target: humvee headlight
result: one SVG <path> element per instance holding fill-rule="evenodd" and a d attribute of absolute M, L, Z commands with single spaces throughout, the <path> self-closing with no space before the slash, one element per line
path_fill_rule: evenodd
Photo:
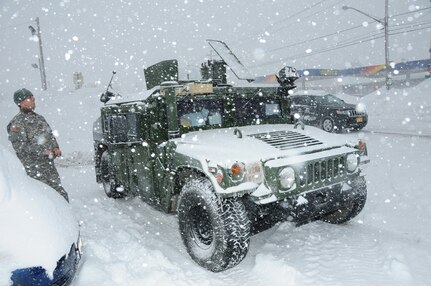
<path fill-rule="evenodd" d="M 228 173 L 233 181 L 238 181 L 243 180 L 244 176 L 244 164 L 239 162 L 236 162 L 232 164 L 228 170 Z"/>
<path fill-rule="evenodd" d="M 257 184 L 261 184 L 263 181 L 263 171 L 262 166 L 260 162 L 254 162 L 250 163 L 247 163 L 245 167 L 245 181 L 248 182 L 252 182 Z"/>
<path fill-rule="evenodd" d="M 283 189 L 290 189 L 295 186 L 295 171 L 290 167 L 286 167 L 280 171 L 279 176 L 280 184 Z"/>
<path fill-rule="evenodd" d="M 354 172 L 357 168 L 359 163 L 359 156 L 355 154 L 349 154 L 346 159 L 347 166 L 347 170 L 350 172 Z"/>

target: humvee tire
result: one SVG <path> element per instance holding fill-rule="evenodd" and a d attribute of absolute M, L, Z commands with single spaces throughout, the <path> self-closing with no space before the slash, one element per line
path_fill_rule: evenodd
<path fill-rule="evenodd" d="M 123 198 L 127 196 L 127 192 L 124 189 L 124 187 L 119 184 L 113 172 L 110 157 L 108 151 L 104 151 L 101 157 L 101 164 L 100 162 L 101 170 L 101 178 L 103 185 L 104 190 L 107 196 L 114 199 Z M 123 187 L 123 191 L 119 192 L 117 188 Z"/>
<path fill-rule="evenodd" d="M 196 263 L 214 272 L 219 272 L 235 266 L 243 260 L 247 253 L 249 244 L 250 230 L 250 224 L 245 207 L 241 200 L 237 198 L 220 199 L 215 195 L 213 186 L 207 178 L 193 178 L 185 184 L 180 195 L 178 206 L 179 229 L 185 246 L 189 254 Z"/>
<path fill-rule="evenodd" d="M 321 220 L 328 223 L 335 224 L 341 224 L 346 222 L 352 219 L 358 215 L 362 210 L 365 204 L 367 195 L 367 191 L 366 182 L 363 177 L 358 177 L 352 184 L 353 191 L 352 193 L 355 197 L 355 199 L 351 199 L 348 204 L 341 208 L 322 217 Z"/>

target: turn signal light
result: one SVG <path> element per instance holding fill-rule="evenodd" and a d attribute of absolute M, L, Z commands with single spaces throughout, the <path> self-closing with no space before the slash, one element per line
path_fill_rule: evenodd
<path fill-rule="evenodd" d="M 361 151 L 362 154 L 367 155 L 368 155 L 367 152 L 367 147 L 365 142 L 361 140 L 359 140 L 357 145 L 354 147 L 357 149 L 360 151 Z"/>
<path fill-rule="evenodd" d="M 231 167 L 231 171 L 232 175 L 238 175 L 242 174 L 243 170 L 243 168 L 240 164 L 236 163 L 234 163 Z"/>

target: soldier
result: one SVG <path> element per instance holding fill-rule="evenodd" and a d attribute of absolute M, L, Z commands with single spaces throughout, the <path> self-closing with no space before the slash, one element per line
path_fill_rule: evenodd
<path fill-rule="evenodd" d="M 9 139 L 18 157 L 24 166 L 28 175 L 33 178 L 45 183 L 53 188 L 69 202 L 68 195 L 62 186 L 60 178 L 54 163 L 54 158 L 61 156 L 61 151 L 49 125 L 44 118 L 44 117 L 34 112 L 35 106 L 35 99 L 33 95 L 29 90 L 22 88 L 14 93 L 14 101 L 18 106 L 20 110 L 18 114 L 11 120 L 7 127 L 7 131 L 9 135 Z"/>

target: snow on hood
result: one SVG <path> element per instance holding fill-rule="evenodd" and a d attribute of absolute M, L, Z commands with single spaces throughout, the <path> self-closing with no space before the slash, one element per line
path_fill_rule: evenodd
<path fill-rule="evenodd" d="M 306 125 L 303 131 L 300 126 L 295 130 L 293 124 L 275 124 L 273 125 L 263 125 L 240 127 L 236 128 L 242 132 L 242 138 L 238 138 L 234 133 L 235 128 L 229 128 L 199 131 L 184 134 L 181 138 L 175 140 L 177 147 L 177 152 L 202 160 L 208 160 L 219 165 L 223 166 L 234 161 L 239 161 L 245 163 L 251 163 L 276 158 L 291 156 L 324 148 L 332 148 L 342 146 L 347 143 L 345 137 L 335 134 L 330 134 L 320 129 Z M 285 150 L 281 150 L 261 140 L 255 138 L 250 135 L 273 132 L 287 131 L 296 132 L 308 136 L 321 142 L 321 144 L 312 146 L 306 146 L 298 148 Z"/>
<path fill-rule="evenodd" d="M 78 240 L 79 228 L 68 203 L 53 189 L 42 183 L 27 176 L 16 156 L 0 145 L 0 161 L 9 163 L 0 165 L 0 285 L 8 285 L 12 271 L 17 269 L 37 266 L 41 266 L 47 270 L 49 276 L 51 277 L 59 259 L 69 252 L 71 245 Z"/>

